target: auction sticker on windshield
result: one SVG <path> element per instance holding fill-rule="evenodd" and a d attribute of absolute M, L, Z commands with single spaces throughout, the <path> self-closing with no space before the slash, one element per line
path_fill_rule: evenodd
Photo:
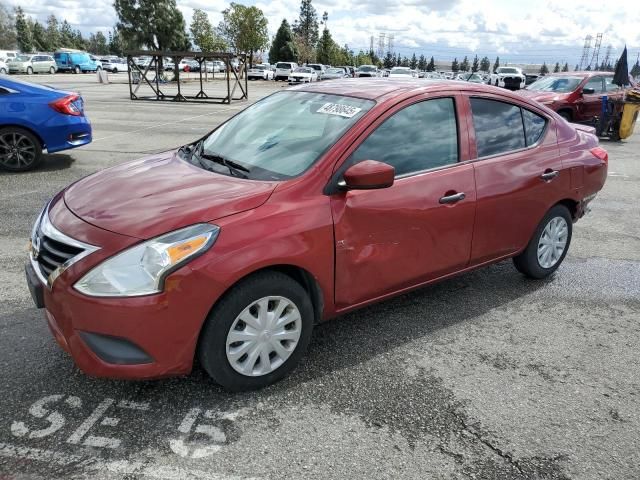
<path fill-rule="evenodd" d="M 361 111 L 363 109 L 347 105 L 331 103 L 325 103 L 316 113 L 322 113 L 341 116 L 347 118 L 351 118 Z"/>

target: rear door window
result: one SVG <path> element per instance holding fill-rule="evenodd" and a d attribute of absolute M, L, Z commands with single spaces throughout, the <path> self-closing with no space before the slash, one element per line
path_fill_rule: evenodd
<path fill-rule="evenodd" d="M 470 98 L 476 138 L 478 158 L 501 154 L 525 148 L 526 142 L 523 121 L 520 107 L 506 102 L 481 98 Z"/>

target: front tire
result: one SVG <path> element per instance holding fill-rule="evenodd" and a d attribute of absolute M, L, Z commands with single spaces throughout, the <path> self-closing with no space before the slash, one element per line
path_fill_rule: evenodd
<path fill-rule="evenodd" d="M 51 74 L 55 74 L 56 72 L 56 71 L 55 67 L 51 66 L 53 67 L 50 67 L 49 72 Z"/>
<path fill-rule="evenodd" d="M 81 70 L 79 66 L 75 66 L 73 72 L 73 73 L 78 74 L 82 73 L 81 72 Z"/>
<path fill-rule="evenodd" d="M 114 74 L 117 74 L 118 73 L 118 69 L 114 67 L 112 70 L 113 75 Z"/>
<path fill-rule="evenodd" d="M 543 279 L 555 272 L 563 261 L 568 251 L 572 236 L 572 218 L 568 209 L 563 205 L 556 205 L 548 211 L 538 226 L 525 250 L 513 259 L 516 269 L 528 277 L 535 279 Z"/>
<path fill-rule="evenodd" d="M 27 73 L 28 75 L 32 75 L 34 72 L 33 73 L 33 69 L 32 67 L 28 67 L 27 69 Z"/>
<path fill-rule="evenodd" d="M 0 168 L 14 172 L 20 172 L 30 170 L 36 167 L 42 161 L 42 147 L 39 140 L 30 132 L 18 127 L 7 127 L 0 129 Z"/>
<path fill-rule="evenodd" d="M 279 272 L 262 272 L 245 279 L 231 289 L 210 312 L 203 328 L 198 344 L 198 357 L 203 367 L 214 380 L 228 390 L 239 391 L 258 389 L 276 382 L 293 370 L 307 349 L 312 333 L 314 314 L 312 303 L 305 289 L 289 276 Z"/>

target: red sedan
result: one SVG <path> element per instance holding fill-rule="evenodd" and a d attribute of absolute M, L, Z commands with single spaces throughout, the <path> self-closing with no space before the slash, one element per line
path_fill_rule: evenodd
<path fill-rule="evenodd" d="M 195 355 L 214 380 L 231 390 L 258 388 L 274 382 L 292 370 L 307 348 L 314 324 L 351 310 L 507 258 L 513 258 L 517 270 L 537 280 L 551 275 L 561 264 L 569 247 L 573 226 L 606 180 L 608 157 L 589 127 L 569 125 L 553 111 L 505 90 L 477 84 L 413 80 L 355 79 L 309 85 L 276 93 L 247 108 L 194 144 L 105 170 L 77 182 L 58 194 L 44 209 L 33 228 L 27 280 L 37 305 L 44 308 L 52 334 L 85 373 L 97 376 L 138 379 L 190 373 Z"/>
<path fill-rule="evenodd" d="M 575 72 L 555 73 L 542 77 L 518 93 L 527 98 L 535 100 L 553 110 L 570 122 L 593 122 L 595 117 L 601 116 L 602 108 L 602 97 L 606 95 L 613 99 L 621 99 L 625 91 L 613 82 L 613 72 L 588 71 L 590 72 Z"/>

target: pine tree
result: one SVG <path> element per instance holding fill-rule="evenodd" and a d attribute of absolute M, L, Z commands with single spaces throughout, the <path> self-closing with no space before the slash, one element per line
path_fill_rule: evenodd
<path fill-rule="evenodd" d="M 18 47 L 24 53 L 31 53 L 34 49 L 33 40 L 33 36 L 28 19 L 25 16 L 24 12 L 21 7 L 16 7 L 15 12 L 15 25 Z"/>
<path fill-rule="evenodd" d="M 281 24 L 273 40 L 269 53 L 269 61 L 273 63 L 281 61 L 286 61 L 293 62 L 297 61 L 297 51 L 294 42 L 293 33 L 286 19 L 283 19 Z"/>
<path fill-rule="evenodd" d="M 577 64 L 576 63 L 574 71 L 578 71 L 579 69 L 579 65 Z"/>
<path fill-rule="evenodd" d="M 554 69 L 554 73 L 558 73 L 559 72 L 561 67 L 560 66 L 559 62 L 558 61 L 555 65 Z"/>
<path fill-rule="evenodd" d="M 331 59 L 336 45 L 330 33 L 327 25 L 328 19 L 328 13 L 324 11 L 323 17 L 323 21 L 324 27 L 322 35 L 318 41 L 317 52 L 317 61 L 323 64 L 331 64 Z"/>
<path fill-rule="evenodd" d="M 299 58 L 302 62 L 308 62 L 313 60 L 315 48 L 319 38 L 319 28 L 317 11 L 312 4 L 312 0 L 301 0 L 299 18 L 294 23 L 293 30 L 302 46 L 300 54 L 303 58 Z"/>
<path fill-rule="evenodd" d="M 37 51 L 49 51 L 48 45 L 46 29 L 37 21 L 33 21 L 29 18 L 30 29 L 32 33 L 33 43 L 33 48 Z"/>
<path fill-rule="evenodd" d="M 467 72 L 469 69 L 469 62 L 467 57 L 466 55 L 460 65 L 460 70 L 464 72 Z"/>
<path fill-rule="evenodd" d="M 396 66 L 402 66 L 402 59 L 399 53 L 398 52 L 396 59 Z"/>
<path fill-rule="evenodd" d="M 493 70 L 495 74 L 496 70 L 500 67 L 500 62 L 499 57 L 496 57 L 496 60 L 493 66 Z"/>
<path fill-rule="evenodd" d="M 394 67 L 395 65 L 395 59 L 393 55 L 390 51 L 388 51 L 384 59 L 383 64 L 385 68 L 389 69 Z"/>
<path fill-rule="evenodd" d="M 427 62 L 425 57 L 422 53 L 419 58 L 418 65 L 418 69 L 421 71 L 425 71 L 427 66 Z"/>
<path fill-rule="evenodd" d="M 428 72 L 432 72 L 435 71 L 435 63 L 434 58 L 432 55 L 426 69 Z"/>
<path fill-rule="evenodd" d="M 52 14 L 47 18 L 46 39 L 46 51 L 53 51 L 60 47 L 60 29 L 57 18 Z"/>
<path fill-rule="evenodd" d="M 71 48 L 73 44 L 74 38 L 74 33 L 72 28 L 65 18 L 62 23 L 60 27 L 60 33 L 59 37 L 60 47 Z"/>
<path fill-rule="evenodd" d="M 480 64 L 480 70 L 484 72 L 489 72 L 491 67 L 491 64 L 489 58 L 485 56 L 481 61 Z"/>
<path fill-rule="evenodd" d="M 546 62 L 544 62 L 539 71 L 540 75 L 545 75 L 549 73 L 549 70 L 546 64 Z"/>
<path fill-rule="evenodd" d="M 456 73 L 459 71 L 460 67 L 459 63 L 457 60 L 457 56 L 453 61 L 451 66 L 451 70 L 455 73 Z"/>
<path fill-rule="evenodd" d="M 637 61 L 634 65 L 630 71 L 631 76 L 635 77 L 633 78 L 640 76 L 640 61 Z"/>
<path fill-rule="evenodd" d="M 562 69 L 562 72 L 567 72 L 569 71 L 569 67 L 568 63 L 569 62 L 565 63 Z"/>
<path fill-rule="evenodd" d="M 409 64 L 410 68 L 414 70 L 416 69 L 418 64 L 418 60 L 415 53 L 413 53 L 412 57 Z"/>
<path fill-rule="evenodd" d="M 479 69 L 479 60 L 477 54 L 476 54 L 472 64 L 471 71 L 474 73 L 478 71 Z"/>

